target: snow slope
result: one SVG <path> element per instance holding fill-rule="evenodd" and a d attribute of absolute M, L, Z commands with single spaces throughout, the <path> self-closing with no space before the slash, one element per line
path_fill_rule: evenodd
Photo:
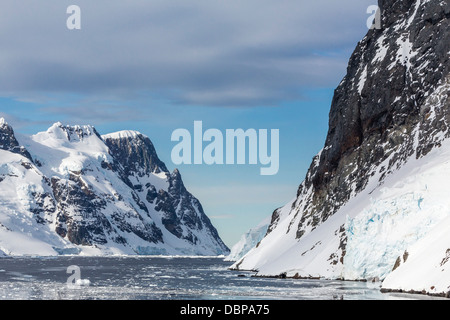
<path fill-rule="evenodd" d="M 445 140 L 440 148 L 433 149 L 425 158 L 413 159 L 394 173 L 386 178 L 382 186 L 378 186 L 376 176 L 366 190 L 351 200 L 334 215 L 299 241 L 292 237 L 283 236 L 280 232 L 289 229 L 291 202 L 281 210 L 279 227 L 267 235 L 261 242 L 262 250 L 252 251 L 238 264 L 240 269 L 257 269 L 259 275 L 272 275 L 286 272 L 288 276 L 298 275 L 302 276 L 353 279 L 385 278 L 391 271 L 398 257 L 403 255 L 404 251 L 429 234 L 433 234 L 439 238 L 439 234 L 435 232 L 435 228 L 448 228 L 450 215 L 450 200 L 448 193 L 450 182 L 446 177 L 450 175 L 450 140 Z M 342 238 L 347 238 L 345 257 L 342 264 L 323 263 L 327 261 L 331 262 L 340 250 L 340 246 Z M 448 246 L 448 242 L 443 242 L 443 247 Z M 439 252 L 442 261 L 442 252 L 443 248 Z"/>
<path fill-rule="evenodd" d="M 424 292 L 443 294 L 450 290 L 449 264 L 450 252 L 448 229 L 450 225 L 450 198 L 447 193 L 450 188 L 450 141 L 442 132 L 433 138 L 440 146 L 433 149 L 423 158 L 410 157 L 403 166 L 393 171 L 380 183 L 380 173 L 373 175 L 364 191 L 355 196 L 334 215 L 299 240 L 295 239 L 295 231 L 291 226 L 296 224 L 292 220 L 292 201 L 279 211 L 279 220 L 276 228 L 263 239 L 258 249 L 253 249 L 240 261 L 235 264 L 233 268 L 258 270 L 258 275 L 274 275 L 285 273 L 289 276 L 337 278 L 344 279 L 383 279 L 383 289 Z M 448 93 L 448 84 L 437 90 L 437 94 Z M 407 255 L 408 259 L 392 272 L 398 260 L 402 262 Z M 392 159 L 388 158 L 381 166 L 387 165 Z"/>
<path fill-rule="evenodd" d="M 225 261 L 236 261 L 242 258 L 246 254 L 261 241 L 264 237 L 270 224 L 270 217 L 265 219 L 261 222 L 255 227 L 249 230 L 244 234 L 242 236 L 240 240 L 231 248 L 231 252 L 225 259 Z"/>
<path fill-rule="evenodd" d="M 400 291 L 398 290 L 440 295 L 449 297 L 450 289 L 450 234 L 448 231 L 450 224 L 450 217 L 446 217 L 430 230 L 430 232 L 422 239 L 407 249 L 403 255 L 398 258 L 399 266 L 391 273 L 387 276 L 382 285 L 382 290 L 391 291 L 389 290 Z"/>

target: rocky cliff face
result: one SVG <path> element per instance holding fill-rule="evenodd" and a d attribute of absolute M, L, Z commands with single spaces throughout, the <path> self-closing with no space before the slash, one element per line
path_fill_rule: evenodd
<path fill-rule="evenodd" d="M 221 241 L 217 232 L 204 212 L 200 202 L 191 194 L 187 191 L 182 180 L 180 172 L 176 169 L 170 174 L 165 165 L 158 157 L 155 149 L 149 138 L 138 133 L 127 132 L 103 136 L 115 161 L 121 167 L 121 178 L 137 193 L 136 200 L 143 211 L 148 212 L 146 204 L 139 199 L 139 193 L 148 204 L 154 205 L 154 210 L 159 213 L 164 228 L 177 237 L 186 241 L 194 246 L 202 244 L 201 235 L 192 231 L 205 230 L 213 239 L 220 240 L 218 243 L 222 253 L 227 251 L 226 247 Z M 166 177 L 167 188 L 158 188 L 147 179 L 153 175 L 161 175 Z"/>
<path fill-rule="evenodd" d="M 133 131 L 125 131 L 102 136 L 91 126 L 65 126 L 58 122 L 46 131 L 33 136 L 21 138 L 21 147 L 11 127 L 2 119 L 0 129 L 0 140 L 2 144 L 0 162 L 0 206 L 2 210 L 0 217 L 0 250 L 10 255 L 21 254 L 49 255 L 65 253 L 104 254 L 122 253 L 127 254 L 172 254 L 213 255 L 226 254 L 229 250 L 223 243 L 214 227 L 204 212 L 199 201 L 187 191 L 177 169 L 171 174 L 157 155 L 154 146 L 148 137 Z"/>
<path fill-rule="evenodd" d="M 351 208 L 355 198 L 369 197 L 382 187 L 388 177 L 393 175 L 409 161 L 425 157 L 434 149 L 439 147 L 450 134 L 450 102 L 449 98 L 450 78 L 449 74 L 450 32 L 449 22 L 450 6 L 449 1 L 405 0 L 379 0 L 382 18 L 381 29 L 372 29 L 358 44 L 350 59 L 346 75 L 335 91 L 329 116 L 329 128 L 324 148 L 313 160 L 305 179 L 298 189 L 297 196 L 292 202 L 274 212 L 267 236 L 253 253 L 237 263 L 234 268 L 266 270 L 265 273 L 288 272 L 294 270 L 301 276 L 307 276 L 315 271 L 305 266 L 314 260 L 319 265 L 329 266 L 316 269 L 316 274 L 342 278 L 350 234 L 345 217 L 359 214 Z M 282 261 L 275 265 L 269 256 L 274 247 L 283 251 L 284 266 Z M 329 248 L 323 252 L 325 239 L 331 239 Z M 358 212 L 365 210 L 361 204 Z M 263 263 L 263 256 L 270 262 Z M 365 277 L 360 274 L 353 277 Z M 280 253 L 275 257 L 280 260 Z"/>
<path fill-rule="evenodd" d="M 358 45 L 350 60 L 346 76 L 335 91 L 330 112 L 329 129 L 324 148 L 311 168 L 304 183 L 300 187 L 298 196 L 305 195 L 311 187 L 313 191 L 307 201 L 309 205 L 306 210 L 302 209 L 305 220 L 298 226 L 298 238 L 304 233 L 306 225 L 315 226 L 333 214 L 353 196 L 365 188 L 370 177 L 377 171 L 381 174 L 380 183 L 386 174 L 398 167 L 414 153 L 417 158 L 425 155 L 439 143 L 432 138 L 439 132 L 448 132 L 449 114 L 441 109 L 439 116 L 430 121 L 432 103 L 429 96 L 444 85 L 448 85 L 450 37 L 448 19 L 450 4 L 445 1 L 391 1 L 380 1 L 382 13 L 382 30 L 372 29 Z M 442 96 L 441 106 L 448 107 L 448 101 Z M 389 162 L 385 167 L 379 165 L 389 158 Z M 308 216 L 315 217 L 309 221 Z"/>
<path fill-rule="evenodd" d="M 13 128 L 7 124 L 5 120 L 2 117 L 0 120 L 0 149 L 14 153 L 19 154 L 30 160 L 31 160 L 31 156 L 29 154 L 25 149 L 26 148 L 21 147 L 15 137 Z"/>

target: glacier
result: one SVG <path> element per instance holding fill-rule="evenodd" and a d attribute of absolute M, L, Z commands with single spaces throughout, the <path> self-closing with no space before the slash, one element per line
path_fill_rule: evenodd
<path fill-rule="evenodd" d="M 261 222 L 253 228 L 249 229 L 246 233 L 242 235 L 240 239 L 231 249 L 230 254 L 223 260 L 228 261 L 236 261 L 240 259 L 252 249 L 262 240 L 267 232 L 268 228 L 270 224 L 270 216 Z"/>

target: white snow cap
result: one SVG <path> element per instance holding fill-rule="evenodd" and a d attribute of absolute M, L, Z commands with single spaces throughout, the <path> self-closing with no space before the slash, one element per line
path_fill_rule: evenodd
<path fill-rule="evenodd" d="M 143 136 L 146 137 L 146 136 L 137 131 L 129 130 L 122 130 L 124 131 L 120 131 L 108 134 L 102 136 L 103 139 L 133 139 L 139 136 Z"/>
<path fill-rule="evenodd" d="M 55 123 L 48 128 L 47 131 L 49 133 L 54 131 L 55 129 L 60 128 L 64 125 L 60 122 L 57 122 Z"/>
<path fill-rule="evenodd" d="M 5 119 L 4 117 L 0 117 L 0 126 L 7 125 L 8 125 L 8 124 Z"/>
<path fill-rule="evenodd" d="M 65 129 L 81 130 L 85 132 L 87 134 L 91 134 L 95 131 L 95 127 L 91 125 L 64 125 L 64 124 L 60 122 L 57 122 L 48 128 L 47 132 L 54 132 L 55 130 L 56 129 L 67 130 Z"/>

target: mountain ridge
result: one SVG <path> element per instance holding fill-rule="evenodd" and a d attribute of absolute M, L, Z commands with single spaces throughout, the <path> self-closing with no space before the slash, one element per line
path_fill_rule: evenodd
<path fill-rule="evenodd" d="M 0 202 L 3 212 L 0 217 L 0 250 L 9 255 L 29 255 L 84 254 L 90 255 L 105 254 L 222 255 L 229 251 L 196 198 L 185 189 L 179 170 L 170 173 L 164 163 L 160 160 L 152 143 L 148 137 L 136 132 L 126 135 L 113 133 L 102 137 L 93 126 L 66 126 L 58 122 L 45 131 L 29 137 L 20 135 L 20 143 L 11 128 L 3 118 L 0 129 L 0 142 L 5 141 L 1 147 L 3 155 L 0 159 L 0 189 L 9 191 L 0 196 Z M 16 243 L 19 238 L 25 243 L 32 244 L 28 249 Z"/>

